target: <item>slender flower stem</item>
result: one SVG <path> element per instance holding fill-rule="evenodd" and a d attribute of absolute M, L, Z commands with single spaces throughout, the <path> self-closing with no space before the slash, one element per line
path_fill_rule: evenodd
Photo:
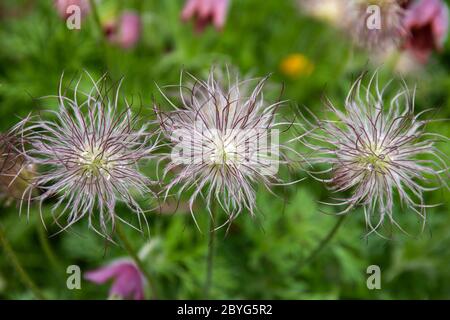
<path fill-rule="evenodd" d="M 157 299 L 157 294 L 155 284 L 152 276 L 146 269 L 142 262 L 137 253 L 133 248 L 130 242 L 126 236 L 120 224 L 116 224 L 116 233 L 120 239 L 124 247 L 124 248 L 130 256 L 134 261 L 140 270 L 144 275 L 150 288 L 152 297 L 153 299 Z"/>
<path fill-rule="evenodd" d="M 90 0 L 90 5 L 92 12 L 94 20 L 98 28 L 102 39 L 103 39 L 103 29 L 101 23 L 100 17 L 98 13 L 97 6 L 95 0 Z"/>
<path fill-rule="evenodd" d="M 216 205 L 212 204 L 211 216 L 209 220 L 208 245 L 208 251 L 206 261 L 206 273 L 205 286 L 204 293 L 205 299 L 208 299 L 210 294 L 210 290 L 212 286 L 213 265 L 214 263 L 215 229 L 215 223 L 214 221 Z"/>
<path fill-rule="evenodd" d="M 322 239 L 322 240 L 319 244 L 309 255 L 303 262 L 300 267 L 300 270 L 314 260 L 317 256 L 329 243 L 337 233 L 344 220 L 347 215 L 341 215 L 334 226 L 329 232 L 326 237 Z"/>
<path fill-rule="evenodd" d="M 41 300 L 45 300 L 45 297 L 37 286 L 33 281 L 21 264 L 5 235 L 4 230 L 0 224 L 0 244 L 3 248 L 11 263 L 12 264 L 24 285 L 29 288 L 37 299 Z"/>
<path fill-rule="evenodd" d="M 108 62 L 108 52 L 109 52 L 105 37 L 103 28 L 100 17 L 98 11 L 97 5 L 95 0 L 89 0 L 92 13 L 93 19 L 98 30 L 100 36 L 100 40 L 104 57 L 104 62 L 107 68 Z"/>

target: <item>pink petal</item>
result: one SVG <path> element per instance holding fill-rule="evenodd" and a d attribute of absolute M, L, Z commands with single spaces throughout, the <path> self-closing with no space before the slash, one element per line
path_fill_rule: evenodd
<path fill-rule="evenodd" d="M 428 23 L 432 19 L 434 15 L 436 15 L 441 5 L 440 0 L 419 0 L 412 5 L 407 11 L 406 16 L 404 22 L 406 27 L 409 28 L 413 27 L 422 26 Z"/>
<path fill-rule="evenodd" d="M 433 34 L 437 48 L 442 49 L 444 43 L 446 39 L 448 30 L 448 7 L 444 4 L 442 2 L 442 6 L 439 12 L 435 17 L 432 22 L 432 26 Z"/>
<path fill-rule="evenodd" d="M 86 272 L 84 275 L 84 278 L 92 282 L 99 284 L 105 283 L 108 280 L 116 276 L 120 269 L 120 264 L 116 263 L 109 265 L 101 268 Z"/>
<path fill-rule="evenodd" d="M 140 271 L 135 265 L 131 263 L 132 264 L 123 265 L 120 272 L 117 276 L 112 286 L 110 291 L 110 295 L 115 295 L 127 299 L 132 298 L 141 300 L 144 296 L 144 292 L 143 288 L 144 284 L 143 278 Z"/>
<path fill-rule="evenodd" d="M 214 0 L 198 0 L 199 2 L 198 13 L 200 18 L 205 19 L 206 19 L 211 15 L 214 5 Z"/>
<path fill-rule="evenodd" d="M 136 45 L 140 37 L 141 29 L 141 23 L 139 15 L 135 13 L 131 12 L 125 12 L 121 18 L 120 29 L 119 44 L 124 48 L 130 48 Z"/>

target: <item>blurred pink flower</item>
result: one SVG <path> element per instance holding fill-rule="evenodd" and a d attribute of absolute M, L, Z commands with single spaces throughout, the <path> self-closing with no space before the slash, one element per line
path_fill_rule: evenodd
<path fill-rule="evenodd" d="M 222 30 L 225 24 L 229 4 L 229 0 L 187 0 L 185 5 L 181 14 L 181 20 L 186 21 L 193 18 L 195 22 L 195 27 L 196 31 L 201 32 L 208 24 L 212 23 L 217 30 Z"/>
<path fill-rule="evenodd" d="M 422 63 L 426 63 L 430 55 L 433 50 L 442 50 L 444 42 L 446 38 L 448 29 L 448 9 L 445 3 L 441 0 L 416 0 L 407 8 L 404 23 L 405 28 L 408 33 L 404 47 L 407 50 L 411 51 L 415 58 Z"/>
<path fill-rule="evenodd" d="M 108 265 L 95 270 L 89 271 L 85 273 L 85 279 L 86 279 L 97 284 L 102 284 L 111 279 L 113 279 L 113 283 L 109 292 L 110 298 L 116 298 L 138 300 L 144 300 L 144 285 L 145 281 L 141 272 L 132 260 L 124 259 L 120 259 Z"/>
<path fill-rule="evenodd" d="M 141 21 L 140 16 L 136 13 L 131 11 L 127 11 L 122 14 L 119 22 L 111 22 L 104 26 L 105 33 L 109 41 L 117 44 L 121 47 L 127 49 L 131 48 L 135 46 L 139 40 L 141 32 Z"/>
<path fill-rule="evenodd" d="M 88 0 L 55 0 L 55 5 L 58 12 L 61 18 L 66 19 L 73 13 L 69 9 L 69 13 L 68 11 L 69 7 L 72 6 L 77 6 L 80 8 L 81 16 L 84 17 L 89 13 L 90 8 Z"/>

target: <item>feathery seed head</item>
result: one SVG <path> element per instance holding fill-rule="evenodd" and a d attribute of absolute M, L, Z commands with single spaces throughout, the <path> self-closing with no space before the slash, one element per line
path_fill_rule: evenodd
<path fill-rule="evenodd" d="M 276 176 L 282 153 L 278 140 L 278 125 L 275 112 L 282 102 L 268 104 L 263 98 L 262 91 L 266 78 L 257 82 L 255 86 L 251 87 L 254 80 L 241 80 L 231 77 L 228 70 L 225 77 L 219 71 L 212 69 L 206 81 L 199 80 L 190 75 L 193 85 L 184 85 L 180 78 L 180 97 L 182 105 L 178 106 L 170 102 L 175 110 L 167 113 L 158 110 L 159 117 L 163 134 L 170 140 L 171 153 L 166 158 L 170 160 L 165 169 L 165 174 L 177 167 L 182 171 L 167 185 L 166 194 L 177 184 L 181 184 L 179 194 L 192 187 L 193 193 L 190 199 L 191 214 L 194 201 L 199 194 L 206 199 L 208 211 L 212 202 L 216 200 L 228 216 L 227 222 L 231 222 L 235 217 L 245 209 L 254 215 L 256 198 L 254 184 L 258 181 L 268 187 L 273 182 L 279 180 Z"/>

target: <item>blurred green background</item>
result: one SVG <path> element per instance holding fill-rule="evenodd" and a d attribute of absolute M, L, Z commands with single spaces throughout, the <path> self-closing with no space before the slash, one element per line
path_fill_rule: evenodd
<path fill-rule="evenodd" d="M 194 32 L 191 24 L 182 23 L 179 16 L 184 1 L 173 0 L 119 1 L 103 1 L 99 9 L 102 16 L 102 8 L 134 9 L 140 12 L 143 25 L 141 38 L 136 48 L 125 50 L 101 41 L 101 35 L 92 15 L 86 17 L 80 30 L 68 30 L 56 12 L 51 1 L 3 0 L 0 4 L 0 131 L 6 130 L 23 116 L 49 106 L 36 102 L 35 98 L 57 93 L 58 84 L 63 70 L 69 82 L 86 70 L 95 78 L 106 72 L 114 82 L 125 76 L 122 93 L 135 101 L 144 118 L 153 119 L 151 108 L 154 98 L 166 109 L 155 85 L 178 84 L 181 68 L 204 77 L 212 64 L 229 64 L 237 67 L 243 75 L 262 76 L 272 72 L 271 84 L 285 85 L 283 96 L 295 107 L 307 106 L 319 115 L 322 109 L 321 96 L 326 95 L 340 106 L 352 82 L 363 70 L 373 71 L 380 63 L 374 64 L 365 52 L 357 49 L 333 27 L 300 13 L 294 1 L 284 0 L 241 0 L 232 2 L 225 28 L 221 33 L 210 27 L 201 34 Z M 289 187 L 276 189 L 279 199 L 259 188 L 258 195 L 259 214 L 253 219 L 245 213 L 238 218 L 225 238 L 223 229 L 218 235 L 211 297 L 225 299 L 371 299 L 450 298 L 450 232 L 449 191 L 445 190 L 427 194 L 427 203 L 444 203 L 439 207 L 430 209 L 425 232 L 408 236 L 394 229 L 390 241 L 373 235 L 367 239 L 362 209 L 352 211 L 335 237 L 313 262 L 303 267 L 302 262 L 336 223 L 336 217 L 321 212 L 334 210 L 317 202 L 329 200 L 330 195 L 325 186 L 310 179 Z M 42 229 L 37 208 L 33 208 L 28 220 L 25 213 L 19 217 L 17 205 L 0 207 L 0 222 L 20 260 L 41 289 L 48 297 L 56 299 L 106 299 L 109 285 L 98 286 L 83 280 L 81 290 L 67 290 L 66 285 L 66 266 L 79 265 L 83 271 L 97 268 L 127 254 L 120 246 L 106 242 L 87 228 L 86 221 L 79 223 L 68 231 L 52 236 L 58 229 L 48 221 L 48 233 Z M 197 215 L 205 232 L 200 233 L 189 214 L 182 208 L 175 213 L 162 214 L 155 212 L 148 215 L 151 234 L 145 237 L 130 229 L 125 230 L 136 250 L 146 246 L 150 251 L 143 262 L 156 278 L 160 298 L 202 298 L 207 247 L 206 224 L 207 214 L 199 202 Z M 437 109 L 437 119 L 450 118 L 450 47 L 448 42 L 443 53 L 434 55 L 421 73 L 400 75 L 411 85 L 417 84 L 417 111 L 431 107 Z M 33 297 L 20 281 L 5 254 L 0 250 L 0 297 L 6 299 L 27 299 Z M 294 54 L 306 58 L 310 66 L 307 71 L 295 77 L 283 74 L 280 64 Z M 368 265 L 379 265 L 382 272 L 382 290 L 369 290 L 366 285 Z M 420 222 L 414 213 L 398 207 L 395 214 L 400 224 L 415 231 Z M 448 121 L 430 124 L 430 130 L 449 137 L 450 128 Z M 389 60 L 381 67 L 382 78 L 398 77 Z M 303 172 L 290 172 L 292 180 L 304 177 Z M 450 148 L 448 144 L 441 144 L 441 150 L 449 155 Z M 118 212 L 126 215 L 126 207 L 119 207 Z M 147 174 L 154 175 L 154 168 L 150 167 Z M 50 203 L 43 209 L 50 210 Z"/>

